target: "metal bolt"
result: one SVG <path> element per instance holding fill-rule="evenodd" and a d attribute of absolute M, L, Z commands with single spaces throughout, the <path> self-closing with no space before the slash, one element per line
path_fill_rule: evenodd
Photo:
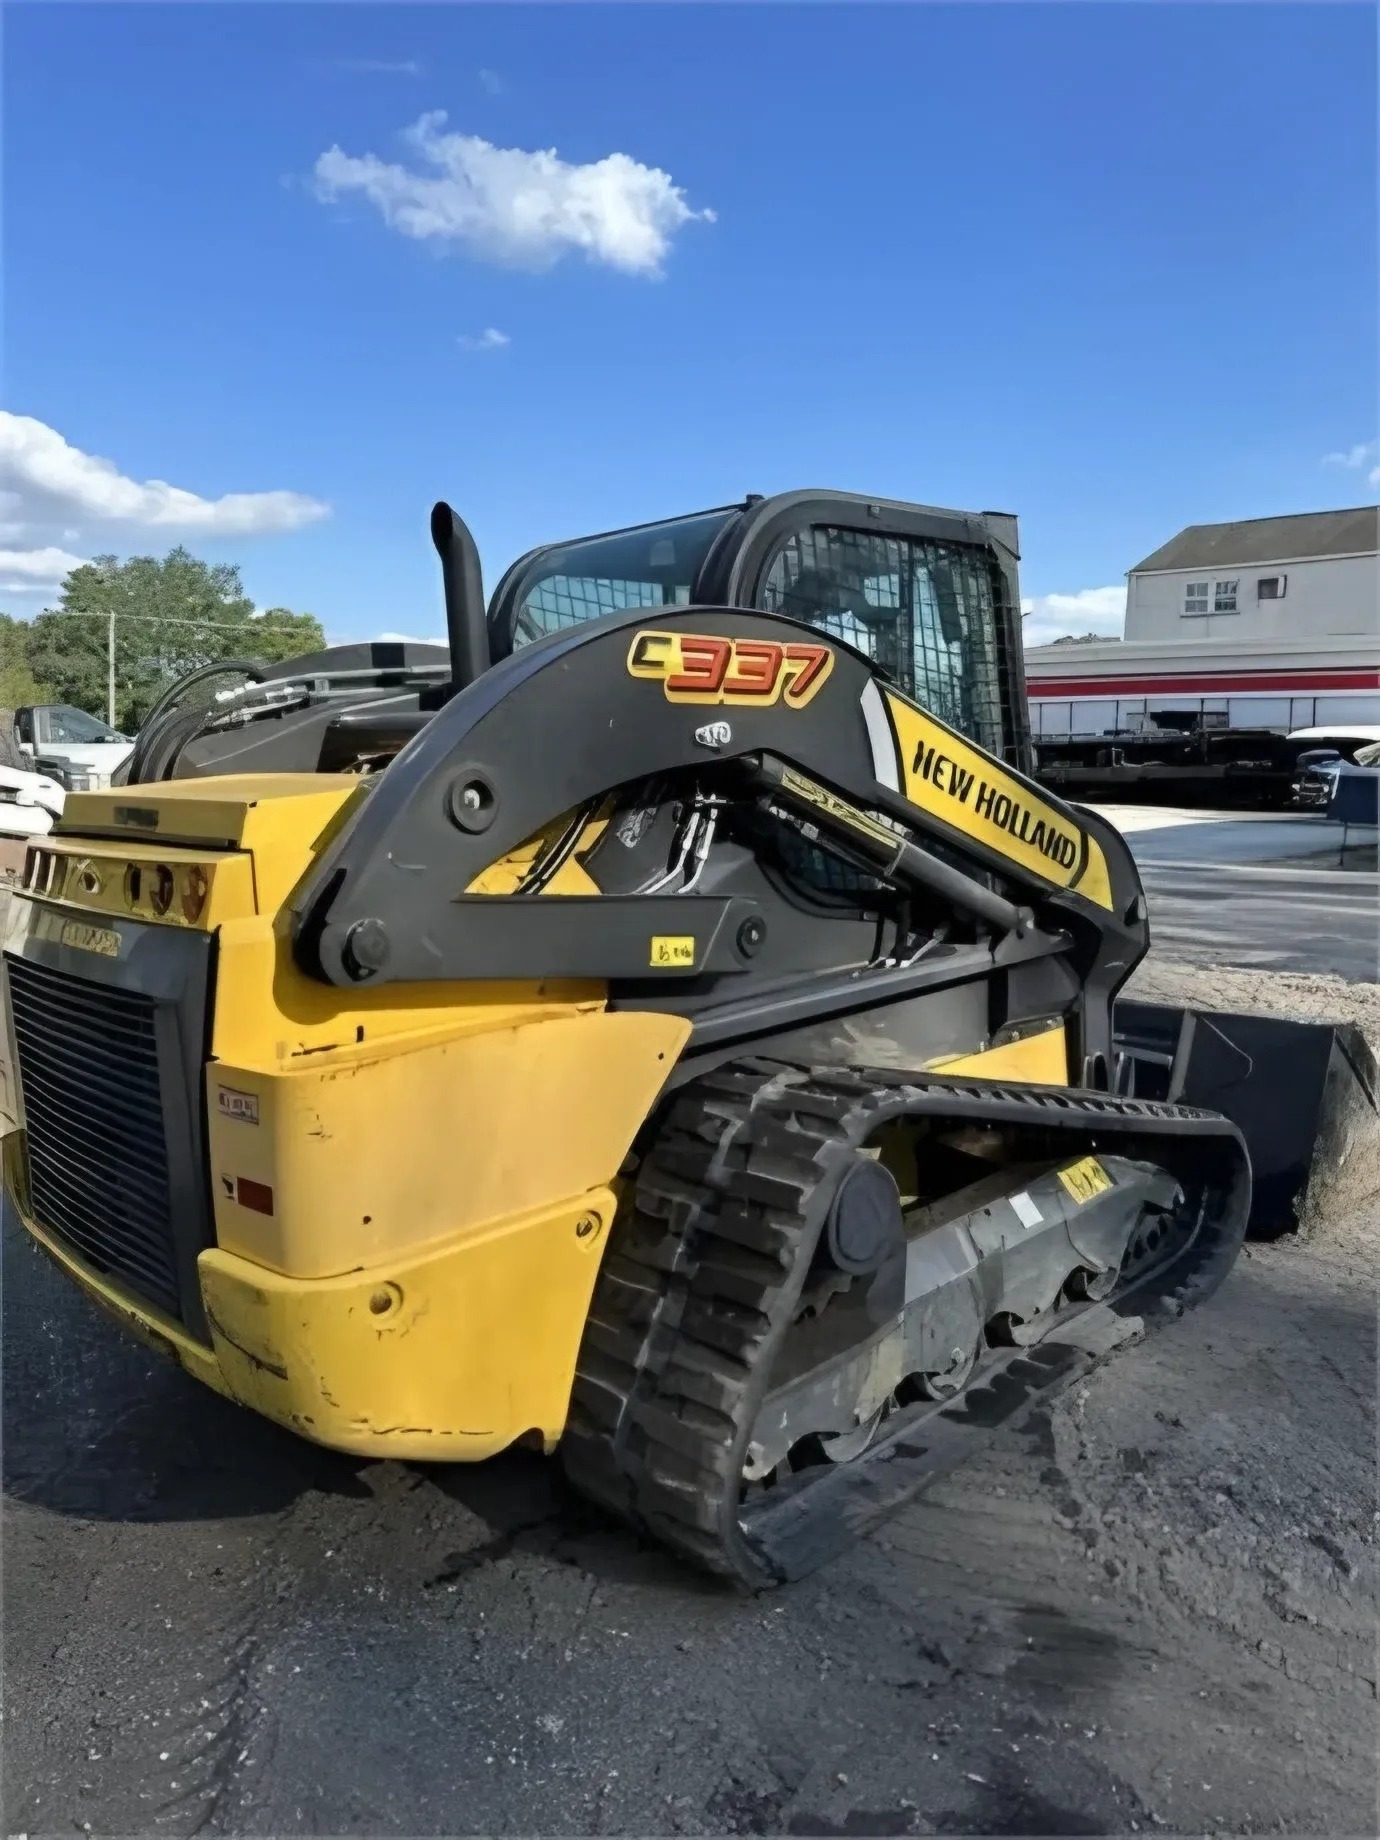
<path fill-rule="evenodd" d="M 766 924 L 760 917 L 752 917 L 744 921 L 739 928 L 736 937 L 737 948 L 741 955 L 748 957 L 755 955 L 766 937 Z"/>
<path fill-rule="evenodd" d="M 601 1223 L 598 1217 L 592 1214 L 586 1214 L 580 1218 L 576 1225 L 576 1238 L 585 1239 L 598 1232 Z"/>
<path fill-rule="evenodd" d="M 383 968 L 390 954 L 390 945 L 386 928 L 379 919 L 367 918 L 357 922 L 349 929 L 345 944 L 345 955 L 347 967 L 356 978 L 367 976 Z"/>
<path fill-rule="evenodd" d="M 447 806 L 452 821 L 461 829 L 471 834 L 477 834 L 487 829 L 493 821 L 497 811 L 497 795 L 484 774 L 472 768 L 462 768 L 453 781 L 447 796 Z"/>

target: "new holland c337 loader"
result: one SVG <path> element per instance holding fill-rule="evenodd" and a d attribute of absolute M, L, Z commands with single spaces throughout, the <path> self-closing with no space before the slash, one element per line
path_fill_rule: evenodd
<path fill-rule="evenodd" d="M 359 645 L 271 668 L 225 666 L 179 687 L 144 725 L 124 785 L 72 797 L 56 834 L 34 845 L 10 917 L 3 960 L 22 1127 L 5 1141 L 5 1184 L 28 1230 L 82 1290 L 209 1386 L 313 1440 L 360 1456 L 477 1461 L 518 1442 L 557 1452 L 573 1485 L 707 1569 L 756 1585 L 796 1575 L 966 1450 L 972 1439 L 1114 1343 L 1130 1319 L 1167 1320 L 1212 1291 L 1232 1265 L 1247 1222 L 1251 1174 L 1239 1130 L 1218 1114 L 1128 1093 L 1113 1035 L 1113 999 L 1148 947 L 1146 904 L 1132 858 L 1111 825 L 1044 792 L 1030 779 L 1013 521 L 817 492 L 785 495 L 533 552 L 509 570 L 486 611 L 473 541 L 447 506 L 432 515 L 446 578 L 450 649 Z"/>

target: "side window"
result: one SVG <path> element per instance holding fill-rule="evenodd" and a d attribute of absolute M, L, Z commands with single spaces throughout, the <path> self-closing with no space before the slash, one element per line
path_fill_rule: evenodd
<path fill-rule="evenodd" d="M 528 641 L 600 616 L 631 608 L 660 606 L 665 602 L 661 583 L 557 574 L 542 579 L 525 598 L 520 612 L 520 639 Z M 676 599 L 689 600 L 687 591 Z"/>
<path fill-rule="evenodd" d="M 491 612 L 498 657 L 552 633 L 627 610 L 687 605 L 698 573 L 717 535 L 740 513 L 732 507 L 547 547 L 533 553 Z"/>
<path fill-rule="evenodd" d="M 873 657 L 921 705 L 998 755 L 1005 742 L 1000 664 L 999 612 L 992 565 L 986 553 L 976 547 L 892 537 L 831 527 L 816 527 L 791 534 L 772 560 L 761 593 L 762 606 L 820 628 Z"/>
<path fill-rule="evenodd" d="M 19 709 L 16 718 L 16 727 L 19 739 L 23 743 L 33 746 L 35 741 L 34 728 L 34 712 L 31 706 Z"/>

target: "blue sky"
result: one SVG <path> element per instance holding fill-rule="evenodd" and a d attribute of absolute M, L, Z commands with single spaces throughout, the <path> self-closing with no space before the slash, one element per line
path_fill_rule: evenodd
<path fill-rule="evenodd" d="M 1376 484 L 1376 69 L 1374 13 L 1366 6 L 246 6 L 10 6 L 4 20 L 6 216 L 0 606 L 36 612 L 66 556 L 163 551 L 179 540 L 208 558 L 238 561 L 255 601 L 317 612 L 333 636 L 441 631 L 439 582 L 425 532 L 432 500 L 449 496 L 475 527 L 489 580 L 530 544 L 806 484 L 1021 515 L 1024 583 L 1045 632 L 1108 621 L 1124 570 L 1186 523 L 1367 502 Z"/>

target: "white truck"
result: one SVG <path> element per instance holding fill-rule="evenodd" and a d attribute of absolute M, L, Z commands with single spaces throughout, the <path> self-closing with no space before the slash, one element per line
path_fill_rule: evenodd
<path fill-rule="evenodd" d="M 15 713 L 15 733 L 19 749 L 37 772 L 59 782 L 68 791 L 99 790 L 110 786 L 112 773 L 132 754 L 133 741 L 96 716 L 67 704 L 45 704 L 19 707 Z"/>

